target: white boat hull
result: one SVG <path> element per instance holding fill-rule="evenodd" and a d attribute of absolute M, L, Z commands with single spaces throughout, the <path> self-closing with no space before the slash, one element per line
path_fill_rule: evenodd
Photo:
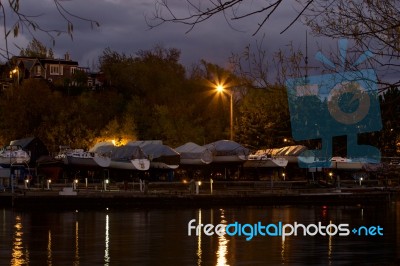
<path fill-rule="evenodd" d="M 26 158 L 20 157 L 22 158 L 14 157 L 10 158 L 5 157 L 1 157 L 0 160 L 0 164 L 3 165 L 24 164 L 28 164 L 30 161 L 30 157 Z"/>
<path fill-rule="evenodd" d="M 111 158 L 103 156 L 95 156 L 93 159 L 96 163 L 98 165 L 105 168 L 110 166 L 111 162 Z"/>
<path fill-rule="evenodd" d="M 163 162 L 152 162 L 154 161 L 150 162 L 150 168 L 163 169 L 175 169 L 179 167 L 179 165 L 173 165 L 167 164 Z"/>
<path fill-rule="evenodd" d="M 147 159 L 133 159 L 135 160 L 131 160 L 132 165 L 134 166 L 136 170 L 140 170 L 144 171 L 149 169 L 150 167 L 150 161 Z"/>
<path fill-rule="evenodd" d="M 372 160 L 368 160 L 364 158 L 349 159 L 340 157 L 333 157 L 331 161 L 331 168 L 337 169 L 348 170 L 360 170 L 364 168 L 364 166 L 369 165 L 377 164 L 380 162 L 376 162 Z"/>
<path fill-rule="evenodd" d="M 133 160 L 111 160 L 110 168 L 118 169 L 131 170 L 136 170 L 145 171 L 149 169 L 150 165 L 150 161 L 146 159 L 135 159 Z"/>
<path fill-rule="evenodd" d="M 256 160 L 258 159 L 247 160 L 244 164 L 243 166 L 245 167 L 252 168 L 265 168 L 282 167 L 286 167 L 289 161 L 283 158 L 266 158 L 268 159 L 264 159 Z"/>
<path fill-rule="evenodd" d="M 109 166 L 111 162 L 111 158 L 94 153 L 90 152 L 85 152 L 81 150 L 76 150 L 76 151 L 69 153 L 71 154 L 66 154 L 65 159 L 66 157 L 67 164 L 88 167 L 101 167 L 105 168 Z"/>

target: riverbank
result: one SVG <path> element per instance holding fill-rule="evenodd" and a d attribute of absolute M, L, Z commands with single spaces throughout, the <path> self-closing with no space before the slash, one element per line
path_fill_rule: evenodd
<path fill-rule="evenodd" d="M 221 187 L 217 190 L 199 189 L 198 194 L 194 191 L 182 190 L 175 186 L 170 186 L 167 190 L 165 186 L 159 187 L 154 185 L 143 192 L 136 190 L 121 190 L 115 187 L 111 190 L 99 190 L 97 185 L 95 189 L 82 188 L 74 190 L 69 186 L 70 195 L 60 195 L 60 191 L 65 187 L 53 188 L 49 190 L 37 189 L 23 189 L 14 194 L 7 192 L 0 193 L 0 205 L 4 207 L 12 207 L 16 209 L 37 210 L 57 210 L 61 209 L 72 210 L 95 209 L 151 208 L 204 207 L 269 206 L 288 205 L 374 205 L 385 204 L 395 200 L 398 194 L 397 190 L 378 187 L 351 187 L 338 189 L 326 188 L 306 188 L 280 187 L 268 188 L 253 187 L 246 185 L 225 188 Z"/>

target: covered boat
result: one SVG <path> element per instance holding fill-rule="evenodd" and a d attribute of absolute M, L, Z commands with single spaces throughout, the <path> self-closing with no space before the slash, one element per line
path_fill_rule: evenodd
<path fill-rule="evenodd" d="M 203 146 L 198 145 L 192 142 L 189 142 L 185 144 L 176 148 L 175 150 L 180 154 L 180 164 L 183 165 L 205 165 L 211 163 L 213 158 L 212 156 L 212 152 L 210 150 Z"/>
<path fill-rule="evenodd" d="M 267 154 L 268 154 L 272 157 L 277 157 L 286 159 L 289 163 L 298 163 L 298 157 L 304 152 L 308 150 L 306 146 L 300 145 L 293 145 L 291 146 L 287 146 L 280 148 L 267 149 L 265 150 Z"/>
<path fill-rule="evenodd" d="M 144 152 L 149 159 L 151 168 L 166 169 L 175 169 L 179 167 L 180 161 L 180 154 L 176 151 L 170 147 L 162 144 L 156 143 L 147 143 L 142 146 Z"/>
<path fill-rule="evenodd" d="M 380 168 L 381 166 L 380 162 L 372 159 L 366 158 L 352 158 L 336 157 L 332 157 L 331 160 L 331 168 L 347 170 L 367 170 L 372 171 L 373 169 Z"/>
<path fill-rule="evenodd" d="M 127 145 L 115 147 L 114 145 L 103 146 L 99 149 L 104 153 L 111 153 L 111 161 L 110 168 L 122 169 L 129 170 L 138 170 L 143 171 L 148 170 L 150 166 L 150 162 L 140 146 L 127 143 Z"/>
<path fill-rule="evenodd" d="M 34 167 L 37 159 L 44 155 L 48 155 L 50 153 L 49 152 L 46 146 L 39 138 L 35 137 L 28 137 L 24 138 L 10 141 L 10 146 L 18 146 L 29 155 L 29 159 L 28 161 L 26 155 L 22 155 L 25 156 L 25 157 L 23 164 L 27 165 L 28 163 L 29 167 Z M 23 154 L 22 150 L 19 154 Z"/>
<path fill-rule="evenodd" d="M 267 151 L 269 150 L 261 149 L 263 150 L 258 150 L 248 156 L 248 160 L 245 162 L 243 166 L 246 167 L 252 168 L 265 167 L 269 168 L 270 167 L 286 167 L 289 161 L 285 158 L 277 156 L 271 156 L 271 154 Z"/>
<path fill-rule="evenodd" d="M 7 166 L 15 164 L 28 164 L 30 161 L 30 155 L 24 150 L 23 150 L 21 146 L 17 145 L 9 145 L 5 147 L 0 151 L 0 165 L 5 166 Z"/>
<path fill-rule="evenodd" d="M 65 154 L 68 164 L 71 165 L 81 166 L 88 167 L 109 167 L 111 162 L 111 158 L 108 156 L 91 151 L 85 151 L 82 149 L 76 149 L 69 151 Z"/>
<path fill-rule="evenodd" d="M 249 153 L 249 150 L 241 145 L 233 141 L 227 140 L 221 140 L 202 146 L 204 147 L 212 152 L 213 156 L 213 162 L 220 163 L 240 163 L 246 161 Z"/>

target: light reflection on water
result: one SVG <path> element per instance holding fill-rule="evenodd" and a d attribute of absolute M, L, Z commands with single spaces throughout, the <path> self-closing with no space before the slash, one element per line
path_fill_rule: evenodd
<path fill-rule="evenodd" d="M 400 253 L 400 234 L 397 225 L 400 215 L 399 205 L 393 204 L 385 206 L 363 208 L 359 207 L 259 207 L 212 209 L 144 209 L 113 211 L 46 212 L 18 212 L 7 209 L 2 210 L 0 233 L 0 265 L 154 265 L 236 265 L 241 263 L 249 265 L 284 264 L 319 264 L 328 265 L 361 263 L 376 264 L 397 264 Z M 278 222 L 289 223 L 297 222 L 307 224 L 321 222 L 325 224 L 348 223 L 355 226 L 362 225 L 381 225 L 384 229 L 384 237 L 354 237 L 321 236 L 307 237 L 301 236 L 289 237 L 284 241 L 279 237 L 266 237 L 258 236 L 249 241 L 242 237 L 196 235 L 188 236 L 188 222 L 192 219 L 196 219 L 196 224 L 228 224 L 236 221 L 240 223 L 255 223 L 259 221 L 265 224 Z"/>
<path fill-rule="evenodd" d="M 200 266 L 202 265 L 202 246 L 201 248 L 202 243 L 201 238 L 202 240 L 202 234 L 198 234 L 197 239 L 198 239 L 197 244 L 197 252 L 196 254 L 198 259 L 197 260 L 197 265 Z M 197 220 L 199 225 L 200 224 L 202 223 L 202 218 L 201 220 L 202 213 L 200 208 L 198 211 L 198 215 Z"/>
<path fill-rule="evenodd" d="M 216 265 L 219 266 L 229 266 L 229 264 L 227 260 L 228 250 L 228 244 L 229 240 L 227 240 L 226 235 L 220 235 L 222 236 L 218 236 L 218 249 L 216 253 L 217 255 L 217 261 Z M 220 217 L 221 219 L 219 223 L 222 224 L 226 225 L 227 223 L 226 219 L 225 221 L 224 211 L 223 209 L 219 210 L 221 211 Z"/>
<path fill-rule="evenodd" d="M 74 265 L 79 265 L 79 224 L 77 220 L 75 223 L 75 252 Z"/>
<path fill-rule="evenodd" d="M 329 265 L 331 265 L 332 259 L 333 249 L 332 251 L 333 246 L 332 244 L 333 238 L 332 240 L 333 236 L 331 235 L 329 235 L 328 238 L 329 239 L 328 244 L 328 255 Z M 329 232 L 332 233 L 333 230 L 331 226 Z M 330 219 L 329 224 L 333 224 L 332 219 L 331 221 Z"/>
<path fill-rule="evenodd" d="M 47 265 L 52 265 L 52 239 L 51 230 L 48 230 L 48 236 L 47 253 Z"/>
<path fill-rule="evenodd" d="M 104 261 L 105 265 L 109 265 L 110 260 L 109 247 L 110 240 L 109 239 L 109 216 L 107 213 L 106 217 L 105 230 L 105 248 Z"/>
<path fill-rule="evenodd" d="M 23 238 L 23 234 L 24 234 L 20 216 L 16 216 L 15 219 L 13 243 L 12 250 L 12 254 L 11 265 L 24 265 L 29 264 L 29 253 L 28 249 L 24 250 Z"/>
<path fill-rule="evenodd" d="M 283 238 L 281 241 L 281 257 L 282 263 L 285 263 L 285 241 Z"/>

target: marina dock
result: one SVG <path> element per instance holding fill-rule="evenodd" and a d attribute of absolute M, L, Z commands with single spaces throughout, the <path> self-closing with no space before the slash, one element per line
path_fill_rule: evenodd
<path fill-rule="evenodd" d="M 57 210 L 110 209 L 135 208 L 166 208 L 189 207 L 226 207 L 251 206 L 310 205 L 373 205 L 389 203 L 397 198 L 398 190 L 381 187 L 360 187 L 324 188 L 312 188 L 302 187 L 301 184 L 285 182 L 278 183 L 273 186 L 267 183 L 253 182 L 233 183 L 215 183 L 212 192 L 210 184 L 202 184 L 197 191 L 188 189 L 189 184 L 158 182 L 149 184 L 147 188 L 133 187 L 110 186 L 107 190 L 102 189 L 101 184 L 87 188 L 79 186 L 75 189 L 67 185 L 54 186 L 51 190 L 35 189 L 25 189 L 19 190 L 13 194 L 9 192 L 0 192 L 0 205 L 4 207 L 12 207 L 17 209 L 36 210 Z M 70 192 L 63 193 L 63 189 Z"/>

